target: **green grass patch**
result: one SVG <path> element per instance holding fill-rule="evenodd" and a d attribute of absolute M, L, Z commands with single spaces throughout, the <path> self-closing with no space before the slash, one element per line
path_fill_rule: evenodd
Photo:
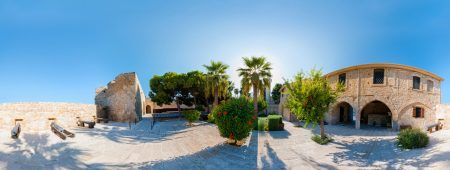
<path fill-rule="evenodd" d="M 321 145 L 323 145 L 328 144 L 328 143 L 333 141 L 333 139 L 331 137 L 327 136 L 325 137 L 327 138 L 322 139 L 320 135 L 315 135 L 311 137 L 312 140 Z"/>

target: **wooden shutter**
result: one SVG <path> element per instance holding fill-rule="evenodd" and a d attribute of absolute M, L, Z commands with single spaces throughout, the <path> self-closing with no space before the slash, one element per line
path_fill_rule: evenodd
<path fill-rule="evenodd" d="M 412 112 L 412 117 L 416 117 L 415 111 L 416 113 L 416 109 L 417 108 L 413 107 Z"/>
<path fill-rule="evenodd" d="M 424 114 L 425 110 L 424 108 L 421 108 L 421 118 L 424 118 Z"/>

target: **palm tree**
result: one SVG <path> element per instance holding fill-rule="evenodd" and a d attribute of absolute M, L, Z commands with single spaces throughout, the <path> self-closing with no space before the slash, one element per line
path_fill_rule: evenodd
<path fill-rule="evenodd" d="M 245 57 L 243 58 L 246 68 L 239 68 L 237 71 L 239 72 L 239 76 L 242 77 L 241 82 L 241 86 L 243 90 L 243 94 L 247 94 L 251 87 L 253 90 L 253 101 L 255 114 L 257 117 L 258 111 L 258 93 L 263 95 L 266 87 L 270 87 L 270 83 L 272 75 L 271 72 L 271 63 L 266 61 L 266 59 L 264 56 L 258 57 L 253 56 L 249 58 Z"/>
<path fill-rule="evenodd" d="M 227 95 L 228 89 L 229 84 L 228 79 L 229 76 L 226 74 L 226 70 L 229 66 L 221 62 L 217 62 L 211 61 L 210 65 L 203 65 L 206 69 L 207 70 L 206 79 L 206 96 L 211 96 L 211 93 L 214 97 L 213 108 L 215 108 L 218 104 L 219 97 L 223 97 Z"/>

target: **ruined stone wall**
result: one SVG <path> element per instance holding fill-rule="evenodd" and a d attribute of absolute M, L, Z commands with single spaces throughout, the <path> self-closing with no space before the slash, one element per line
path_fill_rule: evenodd
<path fill-rule="evenodd" d="M 332 123 L 337 123 L 334 121 L 339 115 L 335 108 L 340 102 L 347 102 L 352 106 L 354 113 L 356 113 L 356 120 L 359 120 L 362 109 L 369 103 L 376 100 L 380 101 L 387 105 L 392 112 L 393 128 L 397 128 L 401 125 L 412 125 L 413 127 L 422 128 L 436 122 L 436 107 L 440 102 L 440 82 L 432 77 L 409 70 L 405 70 L 386 67 L 385 70 L 385 75 L 384 84 L 373 84 L 373 68 L 359 69 L 353 70 L 346 72 L 346 87 L 345 91 L 335 104 L 330 109 L 327 119 Z M 413 107 L 417 106 L 425 108 L 425 118 L 416 118 L 412 117 Z M 417 76 L 421 78 L 420 89 L 416 90 L 412 88 L 413 80 L 412 76 Z M 333 87 L 338 81 L 338 75 L 334 75 L 328 78 Z M 427 91 L 427 80 L 433 81 L 433 91 Z"/>
<path fill-rule="evenodd" d="M 47 119 L 52 117 L 56 118 L 56 122 L 65 128 L 71 128 L 76 127 L 76 117 L 80 117 L 85 120 L 92 120 L 96 112 L 96 108 L 94 104 L 61 103 L 39 102 L 34 103 L 8 103 L 0 104 L 0 129 L 7 130 L 11 130 L 14 125 L 14 119 L 23 119 L 21 123 L 23 131 L 41 131 L 50 130 L 50 124 L 51 122 Z"/>
<path fill-rule="evenodd" d="M 108 117 L 111 121 L 127 122 L 131 121 L 132 122 L 141 120 L 143 112 L 145 111 L 145 96 L 142 89 L 138 79 L 136 73 L 132 72 L 133 73 L 124 73 L 119 75 L 105 87 L 102 87 L 96 90 L 96 94 L 95 101 L 97 108 L 97 117 Z M 107 108 L 106 110 L 103 108 Z"/>

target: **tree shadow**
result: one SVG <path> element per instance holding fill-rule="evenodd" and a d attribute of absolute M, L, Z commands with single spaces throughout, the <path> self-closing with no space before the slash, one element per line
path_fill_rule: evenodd
<path fill-rule="evenodd" d="M 289 131 L 285 130 L 281 131 L 270 131 L 266 133 L 269 133 L 272 138 L 279 139 L 286 139 L 292 134 Z"/>
<path fill-rule="evenodd" d="M 357 136 L 378 137 L 383 137 L 381 136 L 387 137 L 392 136 L 396 136 L 398 132 L 390 129 L 378 127 L 364 127 L 361 129 L 357 129 L 353 127 L 355 126 L 349 125 L 325 125 L 325 133 L 332 136 L 334 135 L 341 136 Z M 310 125 L 306 128 L 311 130 L 315 134 L 320 134 L 320 128 L 317 124 L 317 126 L 312 126 Z"/>
<path fill-rule="evenodd" d="M 43 134 L 30 134 L 24 133 L 17 139 L 4 144 L 8 147 L 6 150 L 0 151 L 0 162 L 4 161 L 6 162 L 5 167 L 0 167 L 3 169 L 85 169 L 87 166 L 79 160 L 81 156 L 86 155 L 85 151 L 78 149 L 69 147 L 69 142 L 65 141 L 55 143 L 49 142 L 50 134 L 47 133 Z"/>
<path fill-rule="evenodd" d="M 374 167 L 384 169 L 398 169 L 407 166 L 418 167 L 422 168 L 426 167 L 430 167 L 430 164 L 438 162 L 446 162 L 449 166 L 450 152 L 440 152 L 435 146 L 440 142 L 432 138 L 429 145 L 425 148 L 409 150 L 402 150 L 397 146 L 395 138 L 390 138 L 388 139 L 380 137 L 380 138 L 371 139 L 361 138 L 357 141 L 355 140 L 347 143 L 343 142 L 332 142 L 337 145 L 337 148 L 343 151 L 328 154 L 332 156 L 333 162 L 339 165 L 362 167 Z M 435 153 L 437 154 L 426 155 L 429 153 Z"/>
<path fill-rule="evenodd" d="M 135 164 L 103 165 L 105 164 L 95 165 L 96 164 L 89 166 L 92 168 L 106 169 L 115 168 L 157 169 L 257 169 L 257 153 L 258 147 L 257 132 L 251 135 L 249 140 L 247 140 L 246 144 L 240 147 L 227 144 L 225 142 L 214 146 L 205 148 L 200 151 L 193 154 L 176 157 L 168 160 L 161 160 Z"/>
<path fill-rule="evenodd" d="M 97 138 L 104 138 L 118 143 L 131 144 L 138 144 L 150 142 L 154 142 L 156 143 L 175 139 L 177 138 L 170 138 L 171 136 L 184 133 L 191 131 L 195 128 L 201 126 L 212 126 L 211 124 L 203 122 L 197 123 L 191 127 L 185 125 L 186 122 L 183 120 L 167 120 L 156 123 L 152 129 L 151 127 L 151 123 L 149 118 L 144 117 L 143 120 L 138 123 L 130 128 L 128 123 L 122 123 L 114 122 L 97 126 L 93 129 L 81 128 L 74 129 L 75 133 L 84 134 L 89 136 L 93 136 Z"/>
<path fill-rule="evenodd" d="M 262 167 L 258 169 L 285 169 L 286 165 L 284 163 L 277 155 L 277 154 L 267 141 L 265 142 L 264 143 L 264 148 L 267 149 L 267 153 L 262 155 L 260 159 L 262 164 L 257 167 Z"/>

